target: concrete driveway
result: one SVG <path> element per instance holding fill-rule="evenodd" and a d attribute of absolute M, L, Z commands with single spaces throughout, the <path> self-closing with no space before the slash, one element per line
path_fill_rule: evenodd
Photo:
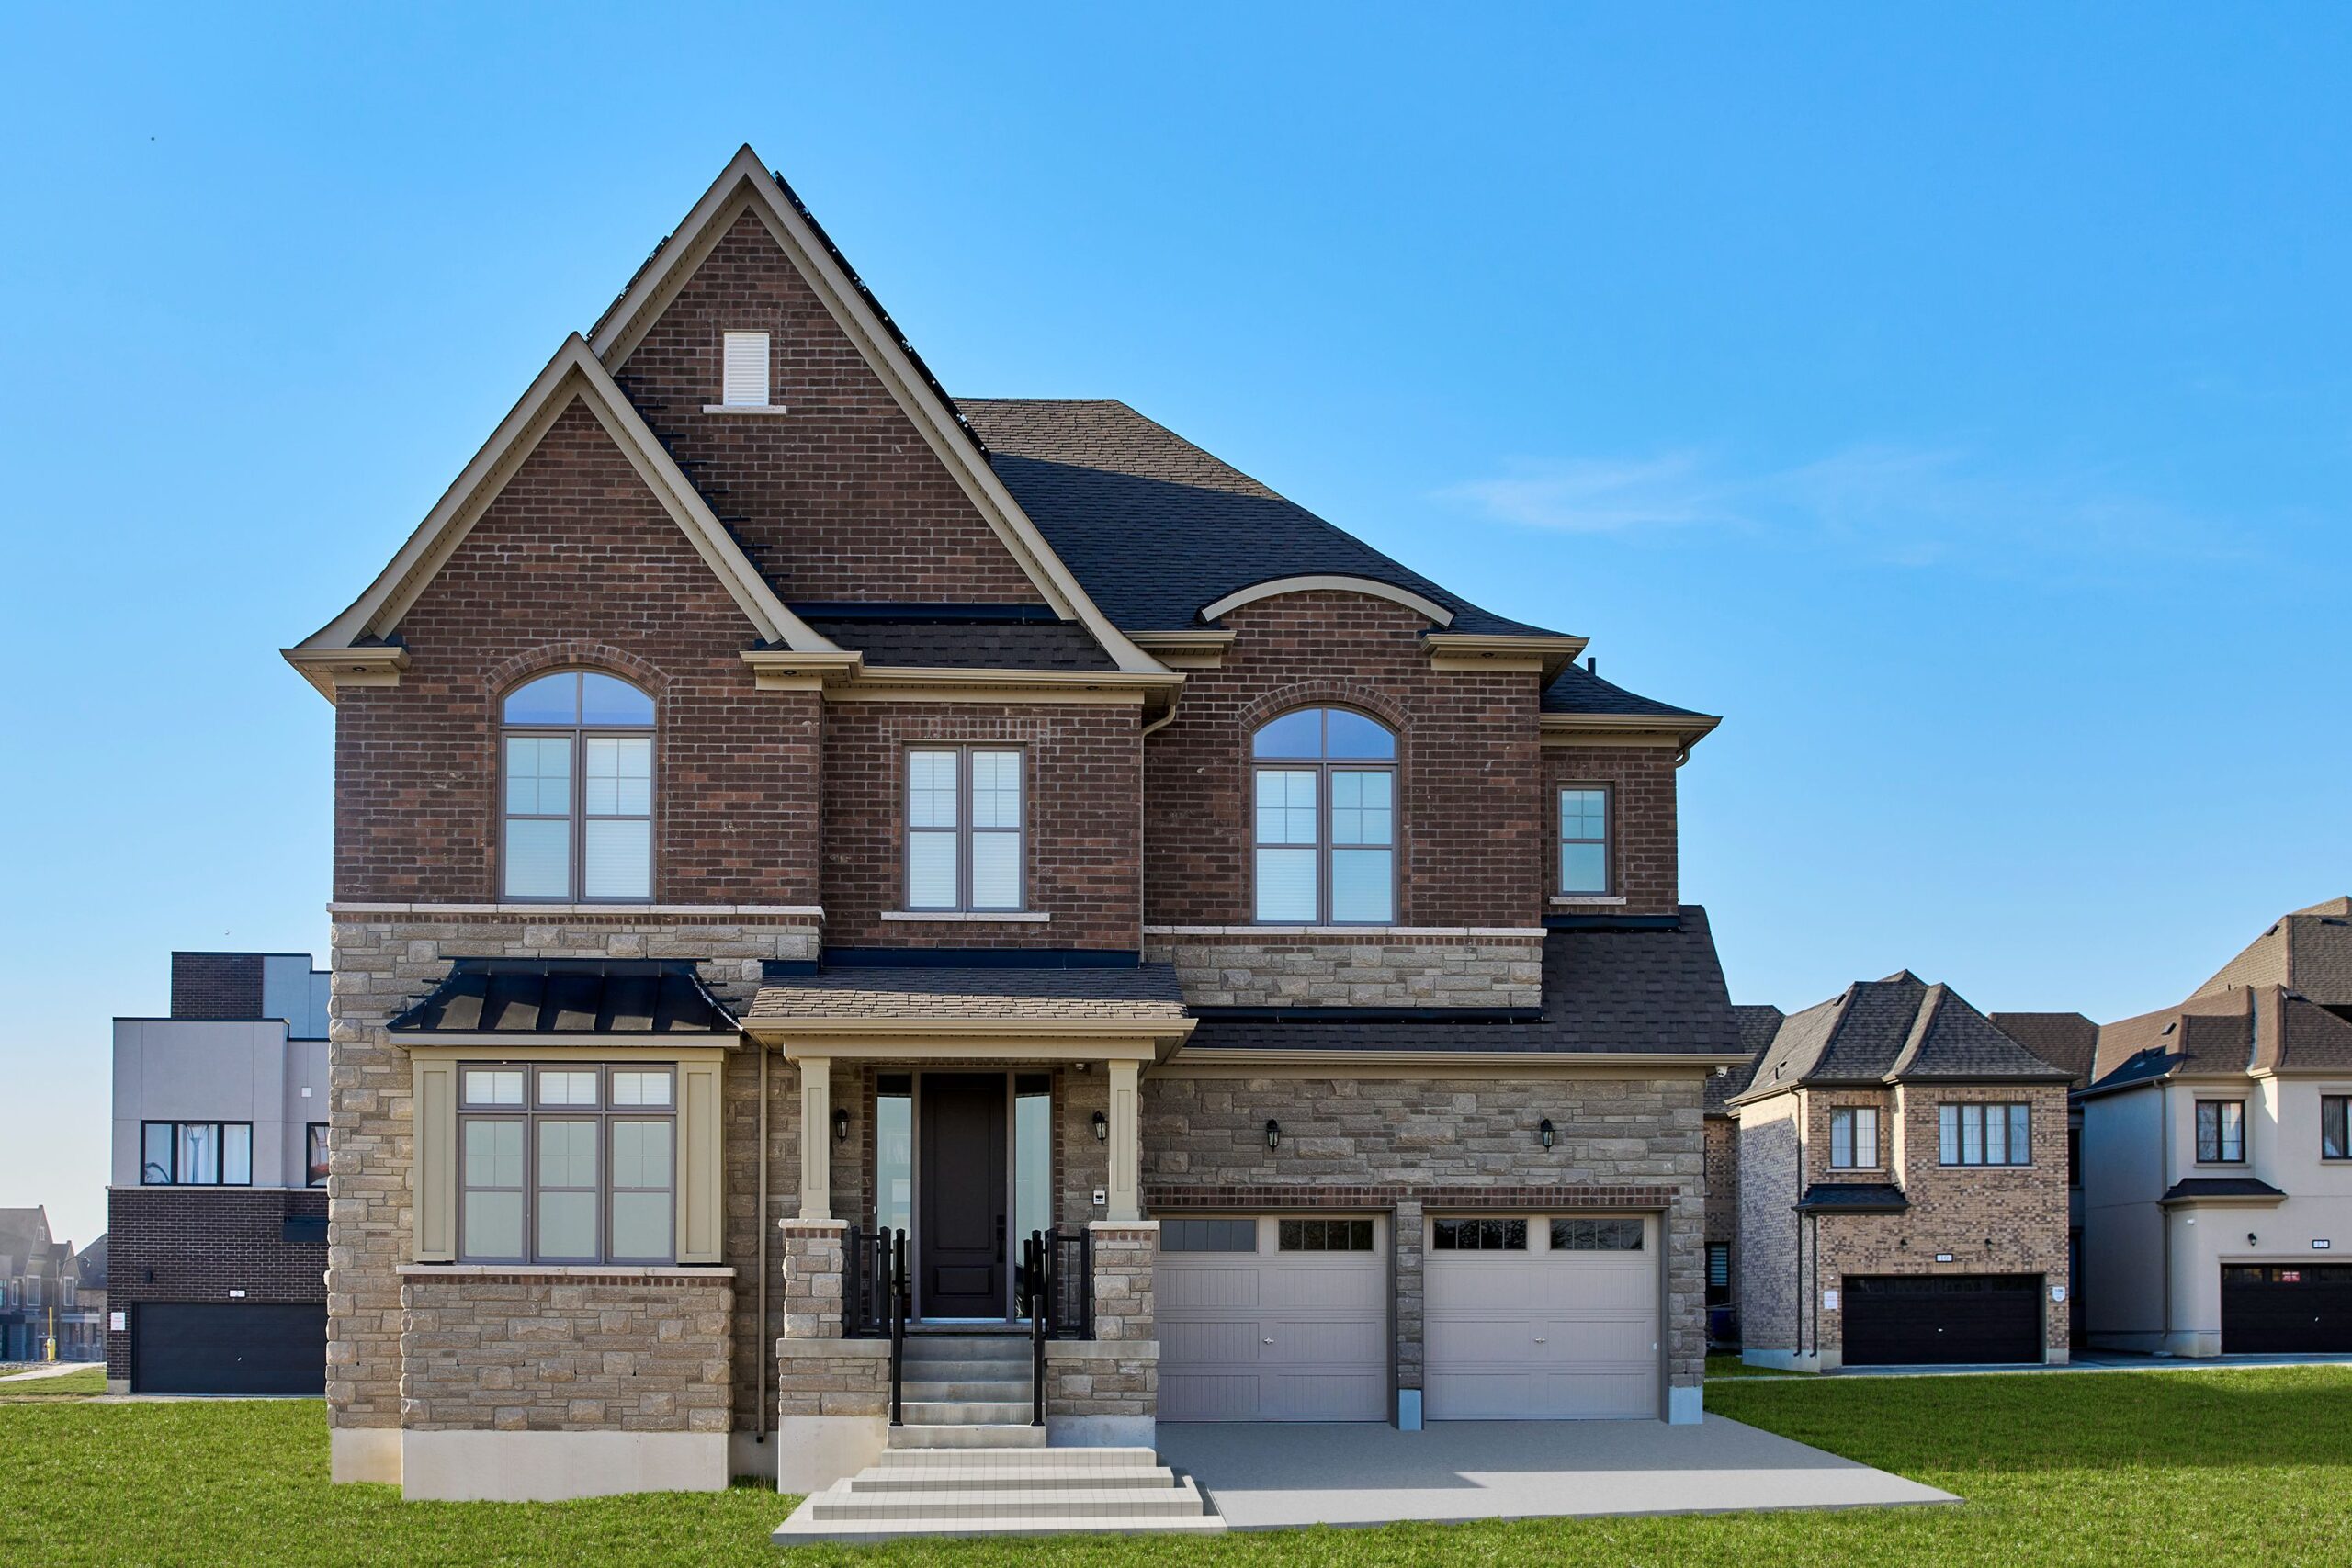
<path fill-rule="evenodd" d="M 1419 1433 L 1372 1424 L 1159 1424 L 1157 1443 L 1163 1461 L 1191 1475 L 1234 1529 L 1613 1515 L 1697 1513 L 1766 1508 L 1826 1508 L 1956 1502 L 1945 1493 L 1712 1414 L 1697 1426 L 1631 1421 L 1433 1423 Z"/>

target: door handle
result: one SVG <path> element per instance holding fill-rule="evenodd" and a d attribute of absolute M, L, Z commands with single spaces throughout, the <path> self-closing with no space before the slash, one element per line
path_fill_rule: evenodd
<path fill-rule="evenodd" d="M 1261 1342 L 1267 1346 L 1272 1346 L 1276 1342 L 1271 1337 L 1265 1337 Z"/>

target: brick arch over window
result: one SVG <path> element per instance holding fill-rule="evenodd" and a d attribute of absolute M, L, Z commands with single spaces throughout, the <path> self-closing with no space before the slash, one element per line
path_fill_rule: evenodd
<path fill-rule="evenodd" d="M 512 691 L 538 674 L 566 668 L 599 669 L 632 682 L 651 696 L 659 706 L 667 693 L 668 679 L 664 672 L 641 658 L 594 638 L 575 638 L 548 643 L 518 652 L 491 669 L 486 675 L 486 695 L 495 723 L 499 705 Z"/>
<path fill-rule="evenodd" d="M 1289 711 L 1302 708 L 1336 706 L 1354 709 L 1381 722 L 1398 737 L 1401 761 L 1411 726 L 1406 709 L 1389 695 L 1359 683 L 1335 680 L 1320 679 L 1288 685 L 1265 694 L 1242 710 L 1238 742 L 1246 757 L 1251 737 L 1265 724 Z"/>

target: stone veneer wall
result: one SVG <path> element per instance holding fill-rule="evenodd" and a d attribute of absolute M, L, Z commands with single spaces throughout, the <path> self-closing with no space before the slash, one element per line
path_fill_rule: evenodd
<path fill-rule="evenodd" d="M 1147 927 L 1144 956 L 1148 962 L 1174 964 L 1186 1001 L 1197 1006 L 1466 1007 L 1533 1009 L 1542 1005 L 1543 931 L 1539 928 L 1438 928 L 1374 931 L 1332 928 L 1176 927 Z"/>
<path fill-rule="evenodd" d="M 1698 1071 L 1678 1077 L 1443 1078 L 1182 1077 L 1180 1068 L 1163 1070 L 1143 1080 L 1143 1132 L 1145 1205 L 1154 1215 L 1213 1210 L 1272 1210 L 1286 1206 L 1388 1212 L 1396 1228 L 1398 1386 L 1419 1389 L 1422 1367 L 1420 1219 L 1424 1213 L 1478 1210 L 1645 1209 L 1661 1212 L 1668 1251 L 1667 1355 L 1671 1385 L 1695 1389 L 1702 1380 L 1704 1350 L 1702 1088 Z M 1280 1149 L 1267 1150 L 1262 1123 L 1271 1117 L 1283 1127 Z M 1536 1128 L 1546 1116 L 1555 1123 L 1555 1147 L 1544 1150 Z"/>
<path fill-rule="evenodd" d="M 812 960 L 820 943 L 813 914 L 718 907 L 615 912 L 470 906 L 333 905 L 329 1213 L 327 1394 L 332 1427 L 392 1428 L 401 1425 L 401 1341 L 404 1318 L 399 1269 L 412 1260 L 413 1079 L 409 1054 L 387 1036 L 382 1025 L 437 984 L 455 956 L 696 958 L 705 980 L 729 1005 L 747 1010 L 764 960 Z M 743 1050 L 730 1055 L 724 1085 L 727 1255 L 746 1266 L 732 1297 L 732 1337 L 755 1345 L 773 1337 L 748 1320 L 757 1297 L 749 1268 L 756 1242 L 757 1058 Z M 797 1170 L 792 1072 L 772 1071 L 771 1187 L 788 1205 Z M 782 1313 L 780 1249 L 771 1248 L 771 1321 Z M 746 1357 L 739 1376 L 739 1409 L 748 1415 L 753 1371 Z"/>
<path fill-rule="evenodd" d="M 568 1275 L 416 1265 L 401 1273 L 402 1426 L 406 1430 L 591 1431 L 726 1433 L 730 1427 L 731 1270 L 618 1270 Z"/>

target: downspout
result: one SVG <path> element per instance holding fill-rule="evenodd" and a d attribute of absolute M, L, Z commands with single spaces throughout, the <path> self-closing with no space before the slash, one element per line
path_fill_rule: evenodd
<path fill-rule="evenodd" d="M 2173 1222 L 2175 1211 L 2164 1207 L 2160 1197 L 2172 1184 L 2175 1155 L 2170 1127 L 2173 1112 L 2170 1083 L 2159 1081 L 2160 1169 L 2158 1210 L 2162 1233 L 2160 1295 L 2163 1303 L 2163 1325 L 2159 1354 L 2171 1354 L 2174 1324 Z"/>
<path fill-rule="evenodd" d="M 767 1340 L 768 1308 L 769 1095 L 769 1051 L 765 1041 L 758 1041 L 759 1066 L 758 1153 L 757 1157 L 756 1318 L 754 1333 L 756 1380 L 754 1423 L 754 1444 L 763 1444 L 767 1434 L 765 1420 L 766 1362 L 770 1350 Z"/>

